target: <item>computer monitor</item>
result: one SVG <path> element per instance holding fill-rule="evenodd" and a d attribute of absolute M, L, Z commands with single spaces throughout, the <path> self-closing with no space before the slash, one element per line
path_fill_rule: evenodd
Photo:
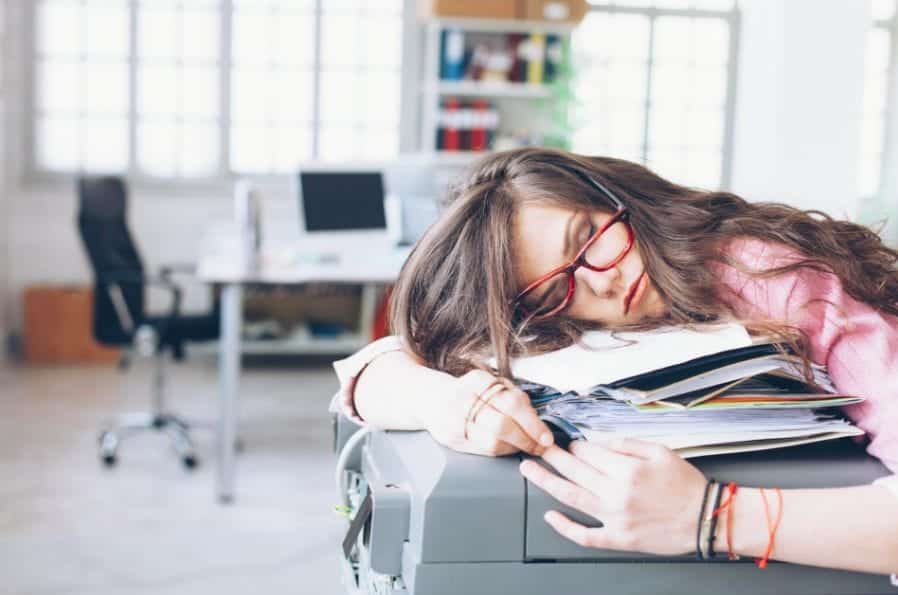
<path fill-rule="evenodd" d="M 318 169 L 300 171 L 298 175 L 301 224 L 305 232 L 313 234 L 320 232 L 387 232 L 387 219 L 383 175 L 381 171 L 373 170 L 338 170 Z"/>

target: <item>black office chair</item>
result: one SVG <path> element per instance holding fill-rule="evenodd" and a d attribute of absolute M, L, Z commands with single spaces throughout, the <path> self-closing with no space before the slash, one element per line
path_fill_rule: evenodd
<path fill-rule="evenodd" d="M 156 277 L 147 276 L 142 262 L 128 229 L 126 219 L 126 188 L 123 180 L 116 177 L 83 177 L 77 183 L 79 201 L 78 228 L 94 274 L 93 334 L 100 344 L 124 347 L 120 368 L 126 369 L 134 356 L 152 357 L 155 363 L 151 412 L 121 415 L 115 424 L 102 430 L 99 439 L 100 459 L 108 466 L 115 465 L 119 442 L 130 434 L 149 429 L 167 433 L 186 468 L 192 469 L 199 463 L 189 432 L 191 424 L 166 410 L 164 401 L 165 377 L 165 354 L 169 350 L 175 360 L 183 360 L 185 342 L 213 340 L 219 336 L 219 319 L 217 299 L 208 314 L 184 316 L 180 313 L 182 290 L 172 279 L 175 272 L 190 272 L 191 267 L 163 267 Z M 161 287 L 171 293 L 171 305 L 166 316 L 150 316 L 145 312 L 144 289 L 149 285 Z"/>

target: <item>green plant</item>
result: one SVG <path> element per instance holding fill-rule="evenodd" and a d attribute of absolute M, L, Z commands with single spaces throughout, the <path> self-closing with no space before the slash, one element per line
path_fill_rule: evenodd
<path fill-rule="evenodd" d="M 566 150 L 571 150 L 573 128 L 571 118 L 573 108 L 577 103 L 574 91 L 575 79 L 570 36 L 565 36 L 560 44 L 560 56 L 557 56 L 556 69 L 553 79 L 547 84 L 550 94 L 543 104 L 547 123 L 543 138 L 543 145 Z"/>

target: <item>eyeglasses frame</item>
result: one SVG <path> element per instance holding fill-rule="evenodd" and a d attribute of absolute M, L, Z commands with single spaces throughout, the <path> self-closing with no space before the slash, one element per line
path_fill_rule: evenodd
<path fill-rule="evenodd" d="M 574 293 L 576 283 L 574 273 L 581 266 L 596 272 L 603 272 L 614 268 L 632 249 L 634 238 L 633 230 L 627 221 L 628 211 L 620 199 L 605 186 L 593 178 L 579 171 L 571 170 L 599 191 L 612 202 L 616 210 L 612 217 L 594 233 L 584 244 L 573 259 L 567 263 L 559 266 L 538 278 L 522 290 L 513 301 L 514 306 L 520 308 L 529 319 L 540 320 L 554 316 L 563 310 L 569 305 Z M 541 314 L 530 314 L 522 304 L 522 300 L 537 287 L 561 273 L 566 273 L 568 282 L 567 294 L 560 304 L 548 312 Z M 586 252 L 595 244 L 605 231 L 618 222 L 623 222 L 627 231 L 627 245 L 611 264 L 601 267 L 596 267 L 588 263 L 585 259 Z"/>

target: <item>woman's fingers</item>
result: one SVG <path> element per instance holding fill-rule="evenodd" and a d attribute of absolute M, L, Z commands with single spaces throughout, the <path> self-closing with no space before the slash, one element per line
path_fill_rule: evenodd
<path fill-rule="evenodd" d="M 573 521 L 558 511 L 550 510 L 544 516 L 545 521 L 561 535 L 583 547 L 606 549 L 619 549 L 613 539 L 613 535 L 607 527 L 595 528 L 587 527 Z"/>
<path fill-rule="evenodd" d="M 635 457 L 610 448 L 602 443 L 579 440 L 571 443 L 570 450 L 574 458 L 582 461 L 605 476 L 624 476 L 633 471 L 634 467 L 642 461 L 642 457 Z M 548 461 L 554 466 L 554 462 Z"/>
<path fill-rule="evenodd" d="M 662 445 L 655 443 L 627 437 L 620 437 L 598 444 L 608 450 L 625 455 L 648 460 L 656 460 L 670 453 L 669 449 Z"/>
<path fill-rule="evenodd" d="M 489 403 L 499 411 L 513 420 L 517 426 L 535 442 L 543 447 L 550 446 L 553 442 L 552 434 L 544 423 L 540 419 L 527 394 L 517 388 L 507 380 L 502 379 L 506 389 L 491 399 Z"/>
<path fill-rule="evenodd" d="M 601 491 L 604 478 L 602 472 L 590 463 L 558 447 L 550 447 L 543 453 L 542 458 L 550 464 L 561 475 L 575 483 L 583 486 L 597 493 Z"/>
<path fill-rule="evenodd" d="M 528 460 L 521 463 L 520 468 L 522 474 L 531 482 L 562 503 L 596 518 L 600 517 L 601 502 L 598 496 L 587 488 L 583 487 L 552 473 L 534 461 Z"/>
<path fill-rule="evenodd" d="M 487 435 L 497 442 L 503 442 L 514 446 L 518 449 L 533 454 L 537 451 L 543 450 L 538 443 L 518 426 L 515 420 L 493 407 L 494 398 L 480 409 L 468 430 L 469 436 L 474 434 Z"/>

